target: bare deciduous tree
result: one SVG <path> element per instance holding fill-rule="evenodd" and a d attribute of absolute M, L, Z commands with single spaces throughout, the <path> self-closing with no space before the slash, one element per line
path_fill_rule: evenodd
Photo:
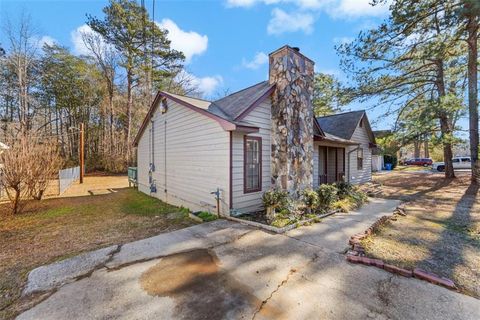
<path fill-rule="evenodd" d="M 36 67 L 37 56 L 37 52 L 39 45 L 38 37 L 35 36 L 34 29 L 32 25 L 30 16 L 22 12 L 18 24 L 14 25 L 11 21 L 7 19 L 3 27 L 9 43 L 10 53 L 6 60 L 6 64 L 14 74 L 17 86 L 16 90 L 19 107 L 17 111 L 18 120 L 24 133 L 30 128 L 30 121 L 32 117 L 31 99 L 31 95 L 30 91 L 32 86 L 34 71 Z"/>

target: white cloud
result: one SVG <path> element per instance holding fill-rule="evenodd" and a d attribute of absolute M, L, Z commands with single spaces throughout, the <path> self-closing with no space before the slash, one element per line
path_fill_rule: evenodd
<path fill-rule="evenodd" d="M 223 78 L 218 75 L 214 75 L 216 76 L 198 77 L 194 77 L 192 83 L 197 86 L 202 93 L 207 96 L 212 95 L 218 87 L 222 84 L 223 84 Z"/>
<path fill-rule="evenodd" d="M 86 24 L 80 26 L 71 32 L 71 41 L 73 45 L 73 53 L 77 54 L 78 55 L 86 55 L 90 54 L 89 50 L 87 48 L 84 43 L 82 38 L 82 34 L 87 33 L 93 33 L 94 31 Z"/>
<path fill-rule="evenodd" d="M 45 35 L 41 37 L 34 36 L 30 39 L 30 43 L 29 44 L 36 49 L 42 49 L 45 44 L 51 46 L 58 42 L 57 40 L 52 37 L 48 36 L 49 35 Z"/>
<path fill-rule="evenodd" d="M 198 77 L 184 70 L 177 75 L 177 81 L 185 82 L 186 83 L 193 88 L 198 89 L 203 96 L 209 96 L 213 94 L 223 83 L 223 78 L 219 75 L 210 76 L 202 77 Z"/>
<path fill-rule="evenodd" d="M 227 6 L 232 7 L 250 7 L 254 5 L 258 2 L 260 1 L 256 0 L 227 0 Z"/>
<path fill-rule="evenodd" d="M 39 47 L 43 47 L 46 44 L 50 46 L 55 45 L 53 44 L 57 43 L 57 40 L 49 36 L 45 35 L 46 36 L 41 37 L 38 42 L 39 43 Z"/>
<path fill-rule="evenodd" d="M 267 33 L 272 34 L 278 35 L 287 32 L 293 32 L 302 31 L 308 34 L 312 32 L 313 30 L 314 17 L 310 14 L 297 12 L 293 13 L 288 13 L 278 8 L 274 8 L 272 11 L 272 17 L 267 27 Z"/>
<path fill-rule="evenodd" d="M 179 26 L 173 21 L 169 19 L 164 19 L 158 24 L 160 28 L 165 29 L 169 32 L 167 37 L 171 42 L 171 47 L 176 50 L 183 52 L 185 56 L 187 64 L 189 63 L 193 56 L 202 54 L 207 50 L 208 44 L 208 37 L 205 35 L 200 35 L 199 33 L 192 31 L 185 31 L 179 28 Z"/>
<path fill-rule="evenodd" d="M 263 52 L 257 52 L 254 57 L 251 61 L 248 61 L 245 59 L 242 60 L 242 66 L 249 69 L 255 70 L 257 69 L 268 62 L 268 55 Z"/>
<path fill-rule="evenodd" d="M 386 5 L 381 5 L 371 6 L 370 4 L 372 0 L 227 0 L 227 7 L 242 7 L 247 8 L 259 4 L 270 5 L 283 3 L 292 4 L 303 10 L 310 10 L 323 11 L 335 18 L 347 18 L 345 19 L 364 17 L 380 17 L 384 16 L 388 13 L 388 9 L 393 0 L 387 0 Z"/>
<path fill-rule="evenodd" d="M 269 5 L 283 3 L 290 3 L 295 5 L 303 9 L 317 9 L 322 7 L 329 3 L 330 3 L 336 0 L 227 0 L 227 7 L 242 7 L 246 8 L 251 7 L 259 3 L 264 3 L 262 4 Z"/>
<path fill-rule="evenodd" d="M 337 5 L 329 8 L 328 11 L 330 15 L 336 18 L 353 18 L 369 16 L 372 17 L 381 17 L 386 15 L 389 11 L 389 6 L 392 1 L 388 0 L 385 4 L 373 6 L 370 4 L 372 0 L 340 0 Z"/>

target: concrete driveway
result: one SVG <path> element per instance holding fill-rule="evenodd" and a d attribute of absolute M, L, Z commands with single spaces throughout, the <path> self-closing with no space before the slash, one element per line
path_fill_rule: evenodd
<path fill-rule="evenodd" d="M 394 201 L 376 199 L 357 212 L 330 217 L 318 224 L 293 230 L 284 235 L 272 234 L 228 221 L 219 220 L 128 244 L 109 252 L 101 259 L 82 270 L 75 270 L 76 279 L 69 278 L 67 270 L 74 264 L 47 266 L 31 278 L 42 291 L 66 283 L 40 304 L 20 315 L 19 319 L 275 319 L 478 319 L 480 312 L 480 300 L 475 299 L 419 280 L 400 277 L 376 268 L 350 264 L 345 261 L 343 251 L 350 236 L 365 229 L 379 216 L 391 213 L 398 203 Z"/>

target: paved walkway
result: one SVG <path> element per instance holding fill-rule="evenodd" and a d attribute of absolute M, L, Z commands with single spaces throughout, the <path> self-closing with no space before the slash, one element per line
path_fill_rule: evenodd
<path fill-rule="evenodd" d="M 293 230 L 284 235 L 271 234 L 235 223 L 221 220 L 192 227 L 125 245 L 109 255 L 101 264 L 76 281 L 63 278 L 62 282 L 74 281 L 62 286 L 46 300 L 19 316 L 19 319 L 251 319 L 476 319 L 480 313 L 480 300 L 475 299 L 422 281 L 400 277 L 376 268 L 349 264 L 342 253 L 351 234 L 365 230 L 378 216 L 391 213 L 397 202 L 389 200 L 375 200 L 357 212 L 328 218 L 318 224 Z M 52 273 L 44 272 L 43 278 L 51 281 Z"/>

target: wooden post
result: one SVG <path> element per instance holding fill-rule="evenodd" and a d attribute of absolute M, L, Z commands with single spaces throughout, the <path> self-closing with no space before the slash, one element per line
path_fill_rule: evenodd
<path fill-rule="evenodd" d="M 80 184 L 84 183 L 83 182 L 84 174 L 84 123 L 81 123 L 80 126 L 80 131 L 79 140 L 80 138 L 79 144 L 80 148 L 79 152 L 80 174 Z"/>

